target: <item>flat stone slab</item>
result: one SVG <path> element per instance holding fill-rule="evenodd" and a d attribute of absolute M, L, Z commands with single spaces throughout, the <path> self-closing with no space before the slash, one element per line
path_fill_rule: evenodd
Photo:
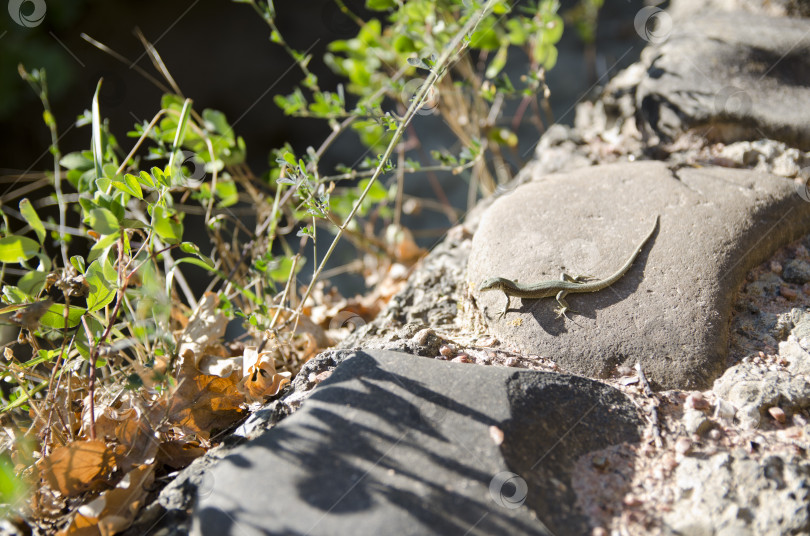
<path fill-rule="evenodd" d="M 712 141 L 728 142 L 768 138 L 781 141 L 805 151 L 810 150 L 810 19 L 769 17 L 756 13 L 732 12 L 705 14 L 672 21 L 671 32 L 660 45 L 647 47 L 640 58 L 647 71 L 636 92 L 636 105 L 643 126 L 668 143 L 690 129 Z"/>
<path fill-rule="evenodd" d="M 751 171 L 722 168 L 684 168 L 672 171 L 659 162 L 638 162 L 591 167 L 532 180 L 496 200 L 483 216 L 472 242 L 466 280 L 475 289 L 484 279 L 497 276 L 526 283 L 559 278 L 560 271 L 603 278 L 618 270 L 648 231 L 657 213 L 660 217 L 659 227 L 625 276 L 608 288 L 592 294 L 569 294 L 570 319 L 556 318 L 554 297 L 536 300 L 514 298 L 505 318 L 496 318 L 506 302 L 502 292 L 472 292 L 492 334 L 523 352 L 549 357 L 566 371 L 603 378 L 621 365 L 632 366 L 639 360 L 652 383 L 662 388 L 705 388 L 724 369 L 733 299 L 748 271 L 784 245 L 810 232 L 810 204 L 797 194 L 794 181 Z"/>
<path fill-rule="evenodd" d="M 339 365 L 329 378 L 316 388 L 300 410 L 260 436 L 235 449 L 206 473 L 193 516 L 192 534 L 377 535 L 383 534 L 424 535 L 583 534 L 589 531 L 584 515 L 577 509 L 569 475 L 577 457 L 612 444 L 640 441 L 640 420 L 632 403 L 621 392 L 598 382 L 570 375 L 449 363 L 389 351 L 360 352 Z"/>

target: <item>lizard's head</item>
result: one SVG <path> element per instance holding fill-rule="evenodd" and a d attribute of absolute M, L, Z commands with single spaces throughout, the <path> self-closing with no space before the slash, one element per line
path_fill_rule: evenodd
<path fill-rule="evenodd" d="M 507 281 L 509 281 L 504 278 L 500 277 L 493 277 L 484 280 L 478 287 L 478 291 L 503 290 L 504 287 Z"/>

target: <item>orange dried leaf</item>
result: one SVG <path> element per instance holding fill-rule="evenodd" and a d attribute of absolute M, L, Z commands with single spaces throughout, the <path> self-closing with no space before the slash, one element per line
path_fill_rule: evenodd
<path fill-rule="evenodd" d="M 240 389 L 244 392 L 247 399 L 252 402 L 261 400 L 265 397 L 276 395 L 285 385 L 289 383 L 291 374 L 288 372 L 276 373 L 272 352 L 263 352 L 257 355 L 255 348 L 247 347 L 243 358 L 247 368 L 244 376 L 240 382 Z"/>
<path fill-rule="evenodd" d="M 237 388 L 237 374 L 226 378 L 203 374 L 196 370 L 188 359 L 184 359 L 178 379 L 178 387 L 171 397 L 168 414 L 169 422 L 203 438 L 208 438 L 212 429 L 225 429 L 239 419 L 243 411 L 241 407 L 245 400 Z"/>
<path fill-rule="evenodd" d="M 163 464 L 177 470 L 181 469 L 191 464 L 197 458 L 201 456 L 205 453 L 204 449 L 193 443 L 182 441 L 175 440 L 162 443 L 159 448 L 158 453 L 158 461 Z"/>
<path fill-rule="evenodd" d="M 90 488 L 108 475 L 113 470 L 115 465 L 113 451 L 102 441 L 76 441 L 65 446 L 56 448 L 51 454 L 43 458 L 39 463 L 42 476 L 52 489 L 57 490 L 64 496 L 75 496 Z"/>
<path fill-rule="evenodd" d="M 143 505 L 149 489 L 154 481 L 154 464 L 139 466 L 128 472 L 115 488 L 104 492 L 100 496 L 89 503 L 81 506 L 64 534 L 72 536 L 83 536 L 88 535 L 111 536 L 129 528 Z"/>

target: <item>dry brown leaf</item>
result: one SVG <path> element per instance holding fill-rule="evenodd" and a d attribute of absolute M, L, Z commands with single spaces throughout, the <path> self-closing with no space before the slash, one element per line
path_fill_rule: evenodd
<path fill-rule="evenodd" d="M 114 468 L 115 462 L 113 451 L 105 442 L 97 440 L 91 441 L 75 441 L 65 446 L 58 447 L 49 455 L 42 458 L 38 464 L 42 476 L 52 489 L 59 491 L 63 496 L 75 496 L 91 488 L 105 479 Z"/>
<path fill-rule="evenodd" d="M 116 487 L 103 493 L 97 498 L 87 504 L 80 507 L 67 530 L 62 532 L 65 536 L 111 536 L 129 528 L 143 505 L 150 488 L 154 481 L 154 464 L 137 466 L 126 474 Z"/>
<path fill-rule="evenodd" d="M 216 307 L 219 301 L 219 295 L 208 291 L 203 297 L 180 337 L 178 355 L 185 356 L 188 351 L 194 352 L 195 366 L 207 354 L 220 355 L 227 358 L 227 353 L 222 347 L 220 342 L 225 333 L 227 322 L 225 315 L 217 311 Z"/>
<path fill-rule="evenodd" d="M 115 437 L 119 445 L 116 450 L 119 468 L 125 472 L 137 465 L 152 463 L 156 457 L 159 443 L 155 432 L 145 419 L 139 417 L 121 422 L 116 426 Z"/>
<path fill-rule="evenodd" d="M 205 450 L 195 443 L 186 441 L 173 440 L 162 443 L 159 448 L 157 458 L 158 462 L 169 467 L 176 470 L 180 470 L 189 465 L 197 458 L 204 454 Z"/>
<path fill-rule="evenodd" d="M 284 386 L 290 382 L 291 372 L 285 372 L 277 373 L 275 366 L 272 351 L 257 353 L 256 347 L 246 347 L 243 358 L 244 368 L 244 375 L 238 386 L 249 402 L 262 401 L 264 397 L 276 395 Z"/>
<path fill-rule="evenodd" d="M 243 412 L 241 406 L 244 402 L 244 397 L 237 389 L 238 375 L 234 374 L 226 378 L 211 375 L 201 374 L 187 356 L 182 359 L 180 372 L 178 376 L 178 387 L 172 395 L 169 404 L 168 419 L 170 423 L 207 440 L 212 429 L 225 429 L 239 419 Z"/>

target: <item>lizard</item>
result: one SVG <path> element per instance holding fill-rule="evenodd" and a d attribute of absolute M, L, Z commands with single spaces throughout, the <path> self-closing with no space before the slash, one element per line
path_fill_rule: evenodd
<path fill-rule="evenodd" d="M 559 280 L 551 279 L 532 284 L 521 284 L 503 277 L 493 277 L 485 279 L 478 288 L 479 292 L 498 290 L 502 291 L 507 300 L 504 308 L 498 318 L 503 318 L 509 308 L 511 296 L 527 299 L 536 299 L 555 296 L 559 306 L 557 310 L 557 317 L 563 316 L 570 309 L 565 299 L 566 294 L 577 293 L 595 292 L 606 288 L 614 284 L 625 275 L 647 242 L 653 235 L 659 223 L 659 216 L 656 215 L 655 220 L 649 232 L 622 266 L 611 275 L 603 279 L 585 281 L 583 277 L 573 277 L 563 272 Z"/>

